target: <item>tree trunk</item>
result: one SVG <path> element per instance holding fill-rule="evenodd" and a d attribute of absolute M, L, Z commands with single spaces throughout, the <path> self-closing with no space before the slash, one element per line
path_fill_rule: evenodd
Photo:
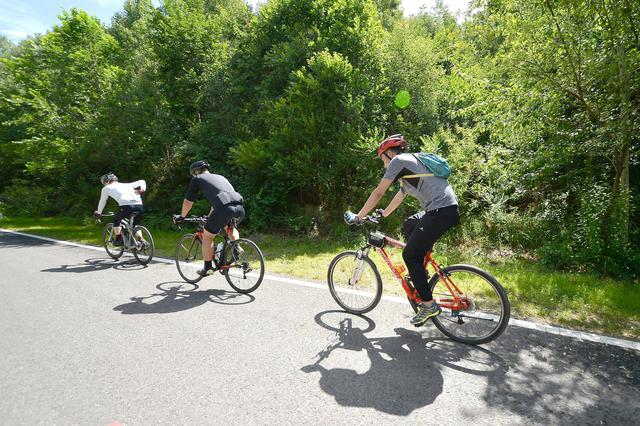
<path fill-rule="evenodd" d="M 614 157 L 615 175 L 609 203 L 603 217 L 601 232 L 606 248 L 611 244 L 612 231 L 622 244 L 627 244 L 629 236 L 630 204 L 629 169 L 630 148 L 632 125 L 631 121 L 630 88 L 624 47 L 622 42 L 618 42 L 617 47 L 620 106 L 620 121 L 617 131 L 619 142 L 614 149 Z"/>

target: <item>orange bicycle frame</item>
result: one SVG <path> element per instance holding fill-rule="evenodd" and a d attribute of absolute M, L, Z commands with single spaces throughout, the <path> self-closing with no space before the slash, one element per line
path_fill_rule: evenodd
<path fill-rule="evenodd" d="M 204 233 L 204 227 L 202 226 L 198 226 L 198 228 L 196 232 L 195 233 L 195 238 L 199 239 L 202 245 Z M 230 269 L 232 265 L 221 265 L 223 266 L 218 266 L 217 265 L 216 270 L 221 270 Z M 216 244 L 213 244 L 214 252 L 214 257 L 215 259 L 216 252 L 215 248 Z M 214 237 L 214 242 L 215 240 L 215 235 Z"/>
<path fill-rule="evenodd" d="M 451 298 L 439 299 L 438 304 L 442 307 L 457 311 L 466 309 L 468 303 L 464 294 L 447 275 L 442 272 L 442 268 L 432 256 L 432 252 L 428 251 L 424 260 L 424 267 L 426 271 L 430 264 L 451 295 Z M 397 266 L 392 261 L 383 247 L 374 247 L 391 270 L 394 275 L 400 282 L 409 299 L 417 304 L 423 302 L 419 294 L 416 289 L 407 282 L 406 278 L 402 274 L 405 270 L 404 265 Z M 385 236 L 385 242 L 393 248 L 404 249 L 407 244 L 389 237 Z"/>

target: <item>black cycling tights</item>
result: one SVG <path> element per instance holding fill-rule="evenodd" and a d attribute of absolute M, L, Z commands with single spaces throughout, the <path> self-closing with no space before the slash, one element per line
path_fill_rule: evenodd
<path fill-rule="evenodd" d="M 407 267 L 413 283 L 423 301 L 429 301 L 433 299 L 432 293 L 428 284 L 428 277 L 424 267 L 424 258 L 427 252 L 432 250 L 435 243 L 445 232 L 460 222 L 460 218 L 459 211 L 457 206 L 450 206 L 426 213 L 421 212 L 406 219 L 404 225 L 405 238 L 409 235 L 405 249 L 403 251 L 403 258 Z"/>

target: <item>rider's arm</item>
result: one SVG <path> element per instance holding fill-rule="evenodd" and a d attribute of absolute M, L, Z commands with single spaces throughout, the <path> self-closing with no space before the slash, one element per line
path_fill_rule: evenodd
<path fill-rule="evenodd" d="M 101 214 L 105 206 L 108 199 L 107 187 L 103 187 L 101 191 L 101 195 L 96 213 Z"/>
<path fill-rule="evenodd" d="M 362 208 L 358 214 L 358 217 L 361 219 L 365 217 L 369 212 L 375 208 L 380 200 L 385 194 L 387 190 L 392 184 L 392 180 L 383 178 L 378 185 L 373 191 Z"/>
<path fill-rule="evenodd" d="M 386 208 L 383 213 L 383 217 L 387 217 L 393 213 L 402 203 L 406 197 L 406 193 L 404 193 L 401 189 L 394 197 L 387 207 Z"/>
<path fill-rule="evenodd" d="M 182 208 L 180 216 L 184 217 L 183 218 L 187 216 L 193 205 L 193 202 L 186 199 L 183 200 Z"/>
<path fill-rule="evenodd" d="M 180 216 L 186 217 L 193 205 L 197 197 L 199 191 L 199 187 L 198 182 L 196 178 L 192 178 L 189 184 L 185 197 L 183 201 L 182 208 Z"/>
<path fill-rule="evenodd" d="M 143 192 L 147 191 L 146 190 L 146 184 L 145 180 L 140 180 L 136 181 L 129 184 L 135 189 L 139 189 L 138 188 Z"/>

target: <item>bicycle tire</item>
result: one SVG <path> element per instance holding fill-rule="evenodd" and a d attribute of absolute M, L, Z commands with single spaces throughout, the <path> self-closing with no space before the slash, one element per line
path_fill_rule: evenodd
<path fill-rule="evenodd" d="M 200 261 L 202 261 L 202 244 L 199 238 L 196 237 L 195 234 L 184 234 L 178 241 L 176 248 L 175 261 L 177 269 L 181 277 L 187 282 L 193 284 L 198 283 L 204 276 L 197 274 L 197 267 L 189 264 L 192 262 L 198 262 L 198 256 L 200 256 Z M 182 243 L 187 241 L 187 245 Z"/>
<path fill-rule="evenodd" d="M 243 294 L 247 294 L 253 292 L 259 287 L 263 280 L 265 271 L 264 264 L 264 257 L 259 247 L 252 240 L 241 238 L 226 247 L 225 252 L 225 258 L 231 258 L 231 264 L 239 266 L 243 271 L 243 280 L 247 280 L 246 270 L 250 268 L 250 272 L 255 272 L 256 260 L 260 267 L 256 282 L 247 287 L 242 287 L 239 285 L 241 281 L 234 282 L 232 279 L 235 275 L 235 267 L 224 270 L 223 274 L 229 285 L 236 291 Z M 236 260 L 234 252 L 236 246 L 242 247 L 243 251 Z M 256 258 L 251 261 L 250 265 L 248 261 L 248 250 L 252 250 Z"/>
<path fill-rule="evenodd" d="M 368 256 L 360 255 L 355 251 L 345 251 L 334 257 L 330 264 L 328 269 L 327 280 L 330 292 L 336 303 L 347 312 L 354 314 L 363 314 L 368 312 L 375 308 L 381 299 L 382 293 L 382 280 L 375 264 Z M 350 288 L 337 287 L 335 273 L 339 262 L 351 258 L 363 261 L 372 270 L 374 281 L 374 296 L 371 300 L 371 302 L 363 307 L 355 307 L 347 302 L 347 298 L 338 293 L 345 294 L 359 295 L 362 290 Z M 347 285 L 352 286 L 351 282 L 351 278 L 347 278 Z M 354 260 L 354 268 L 356 268 Z M 365 294 L 361 296 L 367 297 Z M 351 274 L 355 273 L 354 270 Z M 358 293 L 352 293 L 354 291 Z"/>
<path fill-rule="evenodd" d="M 124 251 L 124 247 L 111 244 L 111 240 L 116 237 L 113 231 L 113 223 L 107 223 L 103 229 L 102 237 L 103 243 L 104 248 L 107 253 L 112 259 L 117 260 L 123 255 Z"/>
<path fill-rule="evenodd" d="M 495 339 L 501 335 L 507 327 L 510 317 L 510 304 L 506 292 L 497 279 L 487 272 L 481 269 L 471 265 L 460 264 L 446 267 L 441 270 L 442 274 L 450 276 L 458 272 L 465 272 L 477 275 L 490 285 L 497 295 L 500 301 L 501 312 L 498 320 L 492 319 L 496 315 L 492 314 L 475 314 L 484 316 L 487 318 L 475 318 L 484 321 L 497 322 L 497 325 L 487 334 L 475 337 L 471 336 L 461 336 L 451 331 L 443 321 L 449 321 L 453 323 L 454 321 L 447 318 L 449 316 L 453 317 L 453 314 L 448 314 L 445 310 L 438 316 L 433 318 L 434 325 L 444 334 L 451 339 L 462 343 L 475 345 L 489 342 Z M 440 276 L 436 274 L 431 279 L 429 283 L 431 291 L 435 293 L 436 286 L 440 281 Z M 458 316 L 458 320 L 466 315 L 466 314 Z M 457 284 L 455 280 L 453 282 Z"/>
<path fill-rule="evenodd" d="M 143 265 L 147 265 L 153 259 L 154 253 L 154 241 L 152 236 L 150 232 L 146 227 L 140 225 L 136 225 L 133 230 L 133 237 L 132 239 L 137 245 L 141 243 L 136 240 L 136 236 L 137 232 L 141 232 L 143 240 L 148 244 L 142 251 L 136 248 L 137 249 L 132 250 L 134 256 L 139 263 Z M 146 253 L 146 256 L 141 256 L 142 252 Z"/>

